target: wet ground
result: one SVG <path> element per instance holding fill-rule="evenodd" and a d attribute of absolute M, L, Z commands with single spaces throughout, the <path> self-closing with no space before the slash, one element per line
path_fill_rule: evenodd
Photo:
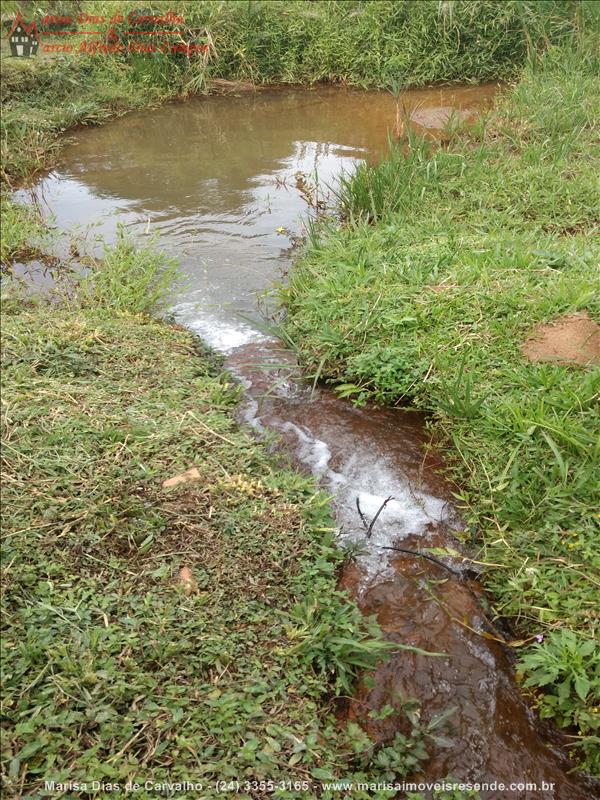
<path fill-rule="evenodd" d="M 419 699 L 425 720 L 454 707 L 447 733 L 453 744 L 434 753 L 425 773 L 431 779 L 447 777 L 473 781 L 536 782 L 539 791 L 498 789 L 482 792 L 483 798 L 591 798 L 599 795 L 597 787 L 568 775 L 571 765 L 522 698 L 513 676 L 509 649 L 488 617 L 477 579 L 477 565 L 468 560 L 454 535 L 462 524 L 452 504 L 452 490 L 439 475 L 439 457 L 429 448 L 422 418 L 414 411 L 356 408 L 321 387 L 312 387 L 303 380 L 292 354 L 264 330 L 260 295 L 285 275 L 291 261 L 290 236 L 302 234 L 302 215 L 310 211 L 298 187 L 319 183 L 322 199 L 342 171 L 384 152 L 395 117 L 394 100 L 390 94 L 323 88 L 312 90 L 272 90 L 198 99 L 128 116 L 101 128 L 80 131 L 64 150 L 60 165 L 34 188 L 35 197 L 63 229 L 87 232 L 91 249 L 95 232 L 112 241 L 119 223 L 138 238 L 160 231 L 162 248 L 179 259 L 189 284 L 172 298 L 171 313 L 223 354 L 246 388 L 241 414 L 258 431 L 275 431 L 280 437 L 279 450 L 300 468 L 310 470 L 335 499 L 340 543 L 354 555 L 341 580 L 367 614 L 376 614 L 387 638 L 445 654 L 439 658 L 401 652 L 378 670 L 372 690 L 362 685 L 343 713 L 367 726 L 376 740 L 385 742 L 407 723 L 400 712 L 376 723 L 367 714 L 387 704 L 399 708 L 399 697 Z M 455 115 L 467 119 L 488 106 L 497 87 L 436 88 L 407 93 L 402 103 L 415 125 L 430 135 Z M 437 563 L 424 557 L 435 547 Z M 542 790 L 542 781 L 555 787 Z"/>

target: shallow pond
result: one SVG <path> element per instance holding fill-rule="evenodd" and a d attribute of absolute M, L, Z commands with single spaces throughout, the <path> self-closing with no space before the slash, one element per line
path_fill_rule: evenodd
<path fill-rule="evenodd" d="M 340 579 L 366 612 L 376 614 L 388 638 L 444 654 L 436 658 L 402 652 L 377 670 L 374 689 L 363 686 L 339 713 L 365 724 L 377 740 L 386 740 L 405 725 L 401 712 L 378 722 L 368 717 L 369 710 L 396 703 L 398 696 L 418 698 L 425 720 L 454 707 L 448 733 L 454 746 L 439 749 L 426 767 L 426 777 L 502 782 L 506 785 L 482 791 L 483 798 L 591 798 L 597 789 L 582 778 L 568 776 L 569 762 L 523 700 L 514 681 L 510 651 L 490 619 L 475 575 L 477 566 L 462 556 L 452 532 L 461 526 L 451 503 L 452 491 L 439 475 L 439 458 L 427 448 L 423 421 L 416 412 L 353 407 L 322 388 L 305 384 L 292 354 L 261 328 L 261 294 L 283 277 L 291 262 L 290 237 L 302 233 L 302 218 L 309 210 L 301 189 L 318 182 L 323 200 L 342 171 L 384 152 L 395 117 L 395 102 L 389 94 L 322 88 L 311 90 L 279 89 L 197 99 L 127 116 L 104 127 L 78 131 L 64 150 L 58 167 L 37 183 L 33 193 L 61 228 L 113 238 L 120 223 L 138 238 L 159 231 L 161 248 L 178 257 L 189 284 L 172 297 L 171 310 L 177 320 L 227 356 L 227 364 L 247 387 L 241 414 L 256 429 L 277 431 L 283 451 L 301 468 L 309 468 L 335 499 L 341 543 L 354 548 L 355 560 Z M 434 88 L 407 93 L 403 102 L 416 127 L 435 137 L 450 116 L 471 117 L 490 104 L 496 85 L 480 87 Z M 422 555 L 430 547 L 457 551 L 435 563 Z M 536 783 L 538 788 L 508 788 L 511 782 Z"/>
<path fill-rule="evenodd" d="M 297 234 L 302 231 L 301 217 L 309 208 L 296 187 L 300 172 L 312 184 L 316 175 L 321 186 L 332 185 L 342 169 L 351 169 L 356 162 L 384 151 L 396 114 L 391 94 L 322 88 L 315 90 L 272 90 L 196 99 L 130 115 L 99 128 L 81 129 L 64 149 L 59 166 L 36 185 L 36 195 L 55 216 L 59 228 L 87 233 L 90 242 L 95 233 L 112 240 L 118 222 L 138 236 L 159 232 L 162 249 L 178 257 L 190 284 L 174 301 L 178 318 L 217 347 L 231 347 L 254 336 L 243 317 L 257 318 L 257 294 L 269 288 L 289 265 L 290 240 L 279 228 Z M 488 102 L 496 87 L 490 86 L 418 91 L 408 97 L 405 108 L 426 126 L 436 126 L 457 107 L 457 114 L 470 114 Z"/>

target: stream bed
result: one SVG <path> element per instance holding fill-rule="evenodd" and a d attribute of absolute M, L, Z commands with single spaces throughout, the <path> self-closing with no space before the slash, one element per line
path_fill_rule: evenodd
<path fill-rule="evenodd" d="M 280 448 L 298 468 L 310 470 L 334 499 L 340 542 L 356 553 L 340 580 L 366 614 L 375 614 L 387 638 L 445 655 L 434 658 L 401 651 L 376 671 L 373 688 L 361 685 L 340 716 L 360 721 L 377 741 L 388 740 L 406 724 L 401 711 L 377 722 L 368 716 L 369 710 L 398 705 L 398 696 L 419 700 L 424 720 L 454 707 L 447 733 L 454 745 L 437 750 L 425 768 L 424 778 L 505 783 L 481 792 L 482 798 L 548 798 L 584 800 L 598 796 L 598 785 L 574 774 L 557 735 L 545 727 L 524 701 L 516 684 L 509 650 L 488 615 L 473 563 L 456 555 L 435 563 L 413 553 L 433 547 L 461 551 L 453 532 L 462 524 L 452 504 L 452 489 L 440 475 L 440 458 L 429 448 L 422 416 L 411 410 L 359 408 L 304 380 L 292 353 L 266 331 L 262 319 L 271 306 L 263 296 L 291 265 L 290 237 L 303 234 L 302 217 L 309 210 L 298 185 L 334 186 L 340 172 L 384 153 L 395 117 L 394 101 L 390 94 L 320 87 L 315 89 L 276 89 L 199 98 L 129 115 L 102 127 L 78 130 L 63 150 L 60 163 L 31 190 L 45 213 L 53 215 L 59 228 L 114 241 L 118 223 L 138 239 L 159 231 L 161 248 L 178 258 L 188 284 L 172 297 L 170 314 L 226 357 L 226 364 L 246 387 L 240 415 L 258 431 L 273 431 L 280 436 Z M 452 114 L 467 119 L 491 104 L 496 85 L 438 88 L 406 92 L 405 105 L 417 128 L 434 137 Z M 513 783 L 536 783 L 538 788 L 508 788 Z"/>

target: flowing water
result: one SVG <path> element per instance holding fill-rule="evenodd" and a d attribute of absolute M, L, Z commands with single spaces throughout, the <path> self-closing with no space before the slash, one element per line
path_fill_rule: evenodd
<path fill-rule="evenodd" d="M 114 240 L 118 223 L 140 238 L 159 230 L 162 249 L 178 257 L 189 284 L 172 298 L 173 317 L 226 355 L 226 363 L 246 387 L 242 415 L 257 431 L 272 430 L 280 435 L 280 447 L 299 468 L 309 469 L 334 497 L 341 545 L 352 548 L 355 558 L 340 579 L 366 613 L 376 614 L 387 638 L 444 654 L 439 658 L 400 652 L 377 671 L 373 689 L 362 684 L 341 715 L 362 722 L 377 741 L 387 741 L 406 724 L 400 711 L 379 722 L 368 717 L 369 710 L 395 704 L 399 696 L 419 699 L 425 720 L 452 707 L 449 735 L 454 746 L 437 750 L 423 773 L 429 780 L 449 776 L 461 780 L 536 783 L 539 790 L 494 788 L 481 792 L 483 798 L 591 798 L 598 795 L 596 784 L 568 774 L 571 764 L 520 695 L 514 679 L 510 652 L 489 618 L 472 563 L 461 557 L 453 533 L 461 523 L 450 501 L 451 489 L 439 475 L 439 458 L 427 445 L 422 418 L 414 411 L 355 408 L 323 388 L 307 386 L 291 353 L 260 326 L 266 303 L 258 299 L 291 266 L 290 237 L 300 234 L 307 205 L 297 187 L 334 185 L 340 172 L 384 152 L 396 114 L 392 96 L 382 93 L 320 88 L 313 90 L 282 89 L 197 99 L 127 116 L 101 128 L 79 131 L 65 148 L 59 166 L 35 186 L 36 201 L 53 214 L 60 227 Z M 439 136 L 438 129 L 454 114 L 465 119 L 489 104 L 497 86 L 437 88 L 406 93 L 405 104 L 414 124 L 429 135 Z M 429 547 L 456 551 L 435 563 L 415 554 Z"/>

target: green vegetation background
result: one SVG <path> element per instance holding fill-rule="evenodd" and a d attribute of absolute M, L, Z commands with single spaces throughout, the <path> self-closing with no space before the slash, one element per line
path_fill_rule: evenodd
<path fill-rule="evenodd" d="M 570 2 L 193 2 L 176 4 L 186 18 L 185 37 L 211 41 L 210 59 L 191 60 L 136 55 L 2 59 L 2 180 L 9 188 L 54 162 L 62 133 L 77 124 L 96 124 L 134 108 L 205 90 L 217 79 L 308 83 L 319 80 L 366 86 L 517 78 L 527 63 L 524 80 L 491 118 L 469 132 L 456 132 L 446 150 L 433 151 L 421 142 L 347 181 L 339 200 L 345 219 L 315 230 L 283 296 L 288 306 L 287 332 L 306 363 L 358 401 L 415 402 L 431 411 L 440 439 L 452 442 L 457 458 L 451 465 L 468 512 L 469 541 L 500 568 L 488 570 L 487 585 L 502 615 L 514 616 L 524 633 L 546 637 L 526 649 L 521 666 L 544 714 L 576 728 L 573 740 L 591 769 L 598 766 L 599 659 L 590 646 L 597 631 L 598 521 L 592 510 L 596 498 L 598 374 L 585 369 L 523 364 L 518 345 L 533 323 L 584 308 L 597 315 L 597 187 L 589 160 L 597 157 L 597 4 Z M 423 759 L 430 732 L 420 728 L 378 757 L 359 730 L 338 731 L 322 697 L 349 690 L 355 672 L 382 652 L 377 636 L 335 590 L 336 555 L 331 545 L 329 513 L 310 484 L 278 469 L 230 420 L 236 392 L 194 347 L 191 336 L 151 320 L 148 287 L 157 302 L 174 272 L 156 255 L 121 242 L 106 256 L 104 268 L 62 309 L 8 300 L 3 328 L 6 390 L 3 411 L 9 499 L 5 506 L 5 662 L 8 666 L 3 755 L 5 786 L 15 795 L 37 790 L 41 776 L 122 779 L 143 769 L 152 777 L 201 771 L 212 760 L 215 774 L 290 775 L 316 780 L 334 774 L 402 775 Z M 33 254 L 43 245 L 43 229 L 34 213 L 17 206 L 3 193 L 2 262 Z M 164 494 L 160 480 L 188 466 L 200 451 L 205 486 Z M 112 14 L 114 3 L 39 3 L 39 12 Z M 196 567 L 200 591 L 188 597 L 172 579 L 184 563 Z M 34 4 L 4 3 L 4 16 L 19 7 L 29 19 Z M 247 580 L 247 566 L 262 564 L 256 586 Z M 320 600 L 299 602 L 315 586 Z"/>
<path fill-rule="evenodd" d="M 177 2 L 177 11 L 184 16 L 183 41 L 210 42 L 208 57 L 190 58 L 124 53 L 113 56 L 39 56 L 34 59 L 3 59 L 2 179 L 19 180 L 52 162 L 58 145 L 56 135 L 76 124 L 97 123 L 126 110 L 192 92 L 209 91 L 213 79 L 248 80 L 258 83 L 311 83 L 319 81 L 384 88 L 397 79 L 405 85 L 422 85 L 434 82 L 481 81 L 515 77 L 530 53 L 550 42 L 562 41 L 584 25 L 585 4 L 563 0 L 444 0 L 362 2 L 353 0 L 208 2 Z M 75 10 L 108 18 L 118 9 L 125 15 L 144 3 L 79 2 L 2 3 L 4 17 L 21 8 L 26 18 L 43 19 L 43 13 L 76 15 Z M 163 14 L 172 9 L 169 2 L 154 2 L 150 9 Z M 53 37 L 46 41 L 80 44 L 80 37 Z M 115 27 L 126 46 L 129 40 L 122 31 L 126 24 Z"/>

